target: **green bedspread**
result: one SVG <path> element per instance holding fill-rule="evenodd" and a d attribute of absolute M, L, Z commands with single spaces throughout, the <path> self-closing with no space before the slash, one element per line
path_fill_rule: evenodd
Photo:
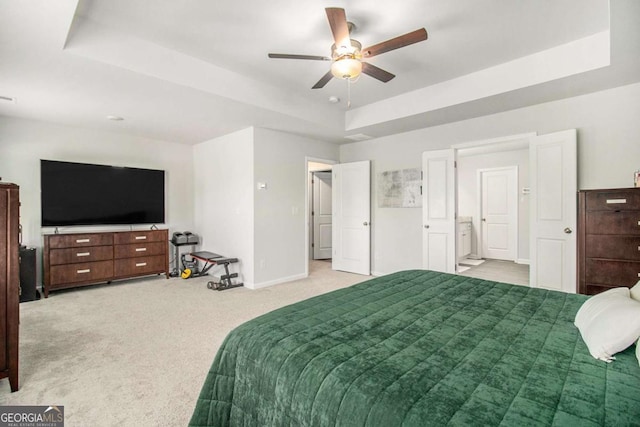
<path fill-rule="evenodd" d="M 215 358 L 200 395 L 190 426 L 346 426 L 511 425 L 614 426 L 640 424 L 640 368 L 632 347 L 619 355 L 611 365 L 592 358 L 573 323 L 576 311 L 587 297 L 414 269 L 385 276 L 284 307 L 243 324 L 229 334 Z"/>

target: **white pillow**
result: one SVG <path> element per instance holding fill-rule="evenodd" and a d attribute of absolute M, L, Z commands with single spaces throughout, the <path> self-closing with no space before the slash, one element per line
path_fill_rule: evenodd
<path fill-rule="evenodd" d="M 640 301 L 640 281 L 638 281 L 635 286 L 631 288 L 630 293 L 631 298 L 632 298 L 637 301 Z"/>
<path fill-rule="evenodd" d="M 630 289 L 625 287 L 611 289 L 589 298 L 577 312 L 574 324 L 580 331 L 581 335 L 587 346 L 591 355 L 595 358 L 609 362 L 615 359 L 613 355 L 631 346 L 640 336 L 640 302 L 630 298 Z"/>

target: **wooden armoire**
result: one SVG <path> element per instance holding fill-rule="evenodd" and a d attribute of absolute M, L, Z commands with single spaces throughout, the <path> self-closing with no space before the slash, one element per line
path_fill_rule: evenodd
<path fill-rule="evenodd" d="M 19 325 L 19 186 L 12 184 L 0 183 L 0 378 L 8 378 L 10 383 L 11 391 L 17 391 L 19 387 L 18 378 L 18 349 Z"/>

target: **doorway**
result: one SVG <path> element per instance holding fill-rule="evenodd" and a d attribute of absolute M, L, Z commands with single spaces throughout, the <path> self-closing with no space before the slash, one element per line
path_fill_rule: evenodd
<path fill-rule="evenodd" d="M 311 246 L 310 251 L 311 259 L 318 260 L 326 260 L 332 258 L 332 177 L 331 170 L 313 171 L 312 174 L 311 217 L 310 238 Z"/>
<path fill-rule="evenodd" d="M 325 159 L 305 157 L 306 187 L 306 209 L 305 220 L 306 224 L 305 239 L 305 272 L 309 276 L 310 266 L 310 262 L 327 262 L 331 259 L 314 261 L 314 248 L 315 244 L 314 239 L 314 227 L 314 202 L 313 198 L 314 192 L 314 174 L 318 172 L 326 172 L 330 174 L 333 166 L 337 161 L 329 159 Z M 331 219 L 331 228 L 333 221 Z"/>
<path fill-rule="evenodd" d="M 457 197 L 458 214 L 457 223 L 460 242 L 467 241 L 466 245 L 458 244 L 458 265 L 457 272 L 470 276 L 512 283 L 525 284 L 522 278 L 529 276 L 529 213 L 530 205 L 528 189 L 529 185 L 529 140 L 528 136 L 515 136 L 487 146 L 458 148 L 458 164 Z"/>

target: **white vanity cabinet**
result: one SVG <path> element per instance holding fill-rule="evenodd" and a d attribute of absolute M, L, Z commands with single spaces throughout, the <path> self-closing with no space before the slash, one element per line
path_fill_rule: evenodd
<path fill-rule="evenodd" d="M 460 221 L 458 225 L 458 258 L 461 259 L 466 257 L 470 255 L 471 251 L 471 221 Z"/>

